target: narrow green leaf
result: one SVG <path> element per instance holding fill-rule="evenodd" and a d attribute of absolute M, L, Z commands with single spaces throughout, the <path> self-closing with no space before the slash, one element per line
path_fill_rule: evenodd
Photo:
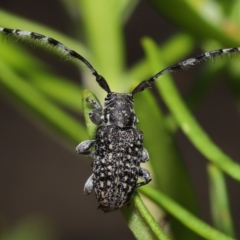
<path fill-rule="evenodd" d="M 186 107 L 171 79 L 169 75 L 165 75 L 161 77 L 162 78 L 157 80 L 156 84 L 165 102 L 173 114 L 182 130 L 190 140 L 195 147 L 210 161 L 214 163 L 221 169 L 234 179 L 240 181 L 240 165 L 235 162 L 220 149 L 210 138 L 203 130 L 199 125 L 194 118 L 190 113 Z M 160 60 L 158 55 L 156 55 L 157 49 L 154 43 L 149 39 L 144 39 L 144 46 L 148 55 L 150 63 L 152 64 L 153 69 L 159 68 L 161 65 L 163 70 L 164 65 Z"/>
<path fill-rule="evenodd" d="M 148 197 L 153 201 L 163 208 L 168 212 L 175 218 L 176 218 L 186 226 L 198 234 L 206 239 L 211 240 L 233 240 L 233 238 L 222 233 L 210 226 L 205 223 L 197 218 L 192 214 L 188 211 L 183 208 L 178 204 L 168 197 L 159 191 L 158 191 L 151 186 L 150 185 L 140 189 L 139 191 Z M 176 240 L 177 238 L 179 236 L 176 236 Z"/>
<path fill-rule="evenodd" d="M 206 66 L 197 78 L 193 87 L 185 98 L 186 105 L 191 112 L 194 112 L 197 108 L 201 101 L 205 99 L 205 98 L 209 92 L 214 86 L 219 76 L 223 75 L 225 70 L 224 65 L 226 65 L 222 62 L 216 62 L 214 65 Z M 169 114 L 166 118 L 166 123 L 170 131 L 175 132 L 179 127 L 173 115 Z"/>
<path fill-rule="evenodd" d="M 72 81 L 61 76 L 55 75 L 53 73 L 49 72 L 47 64 L 37 59 L 25 50 L 23 51 L 21 47 L 16 46 L 16 44 L 4 43 L 0 44 L 1 56 L 1 60 L 5 61 L 12 69 L 22 75 L 26 76 L 26 81 L 30 81 L 31 85 L 36 88 L 40 90 L 53 99 L 58 102 L 79 112 L 81 108 L 80 99 L 80 86 Z M 14 54 L 14 58 L 12 57 Z M 90 71 L 89 74 L 91 76 Z"/>
<path fill-rule="evenodd" d="M 122 213 L 129 227 L 133 233 L 136 239 L 141 240 L 153 240 L 157 239 L 161 240 L 165 240 L 169 239 L 165 234 L 159 227 L 157 223 L 151 215 L 148 210 L 143 203 L 138 193 L 136 192 L 131 200 L 131 204 L 121 209 L 121 213 Z"/>
<path fill-rule="evenodd" d="M 10 91 L 16 96 L 29 108 L 36 114 L 41 116 L 41 118 L 45 120 L 46 123 L 70 140 L 76 142 L 80 140 L 86 139 L 86 132 L 82 125 L 60 109 L 50 101 L 45 98 L 39 91 L 28 84 L 17 75 L 9 69 L 7 65 L 0 61 L 0 82 Z"/>
<path fill-rule="evenodd" d="M 215 227 L 219 230 L 233 237 L 235 237 L 235 236 L 232 219 L 231 217 L 227 191 L 226 186 L 226 185 L 223 173 L 214 165 L 213 164 L 209 164 L 207 169 L 208 169 L 209 180 L 210 184 L 210 200 L 212 216 L 214 224 Z"/>
<path fill-rule="evenodd" d="M 52 225 L 48 220 L 43 218 L 44 217 L 37 216 L 33 217 L 29 217 L 19 222 L 14 228 L 10 229 L 2 234 L 0 235 L 1 240 L 51 240 L 56 239 L 55 233 L 53 230 L 53 226 L 50 225 Z"/>
<path fill-rule="evenodd" d="M 44 66 L 41 61 L 34 57 L 25 49 L 24 49 L 22 45 L 14 41 L 10 41 L 9 39 L 5 39 L 6 35 L 0 33 L 0 42 L 1 60 L 6 61 L 7 64 L 10 65 L 19 71 L 22 71 L 22 69 L 26 69 L 30 71 L 33 71 L 40 68 L 42 69 Z"/>
<path fill-rule="evenodd" d="M 189 35 L 180 33 L 180 34 L 175 35 L 165 43 L 161 46 L 159 46 L 159 52 L 157 49 L 157 54 L 166 60 L 167 65 L 176 63 L 181 59 L 186 56 L 192 51 L 194 46 L 194 42 L 193 40 Z M 147 78 L 153 74 L 150 66 L 148 60 L 144 58 L 134 65 L 126 74 L 126 79 L 128 79 L 131 81 L 135 80 L 133 81 L 139 82 L 144 79 Z M 156 71 L 160 71 L 160 67 L 159 69 Z"/>
<path fill-rule="evenodd" d="M 79 6 L 79 10 L 83 16 L 84 32 L 85 32 L 88 45 L 94 58 L 92 64 L 97 67 L 98 72 L 106 78 L 113 91 L 120 91 L 127 88 L 121 84 L 121 82 L 119 78 L 123 70 L 124 66 L 124 62 L 125 54 L 123 41 L 122 16 L 121 12 L 119 11 L 119 7 L 121 4 L 117 1 L 99 0 L 93 3 L 88 0 L 82 0 L 78 2 Z"/>
<path fill-rule="evenodd" d="M 150 157 L 149 164 L 151 165 L 153 184 L 156 186 L 169 196 L 195 214 L 197 214 L 197 209 L 195 195 L 190 179 L 189 175 L 183 161 L 175 140 L 175 136 L 170 132 L 165 123 L 165 117 L 161 111 L 161 107 L 154 96 L 151 91 L 145 91 L 136 95 L 134 99 L 136 112 L 139 122 L 138 127 L 144 132 L 144 146 L 147 150 Z M 195 235 L 175 219 L 171 223 L 171 227 L 170 231 L 181 239 L 195 239 Z M 143 165 L 144 168 L 147 165 Z"/>
<path fill-rule="evenodd" d="M 138 0 L 123 0 L 119 1 L 119 3 L 120 16 L 122 16 L 122 18 L 121 18 L 124 23 L 126 23 L 133 13 L 135 9 L 140 1 Z"/>
<path fill-rule="evenodd" d="M 220 16 L 220 20 L 217 22 L 216 18 L 213 17 L 217 10 L 217 8 L 211 8 L 211 6 L 204 8 L 201 3 L 199 5 L 199 1 L 195 1 L 183 0 L 182 1 L 176 0 L 172 0 L 171 3 L 173 7 L 169 7 L 169 0 L 150 0 L 150 2 L 154 7 L 155 11 L 158 11 L 161 16 L 163 16 L 185 31 L 189 32 L 193 36 L 197 39 L 202 39 L 202 40 L 211 38 L 216 40 L 226 46 L 237 46 L 240 44 L 239 37 L 239 29 L 235 28 L 235 31 L 230 31 L 226 26 L 224 29 L 224 22 L 227 22 L 227 19 L 224 19 L 224 16 Z M 212 17 L 209 17 L 207 11 L 208 9 Z M 209 2 L 208 0 L 204 2 Z M 231 26 L 231 24 L 228 25 Z"/>
<path fill-rule="evenodd" d="M 70 80 L 66 78 L 64 78 L 60 76 L 54 75 L 46 70 L 42 72 L 38 71 L 33 72 L 31 71 L 25 73 L 29 76 L 30 82 L 34 87 L 40 90 L 45 94 L 56 102 L 74 110 L 79 113 L 80 112 L 82 108 L 81 101 L 81 88 L 79 84 L 75 84 Z"/>

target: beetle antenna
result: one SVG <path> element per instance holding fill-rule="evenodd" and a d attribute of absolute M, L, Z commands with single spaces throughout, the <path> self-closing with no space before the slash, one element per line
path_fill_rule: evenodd
<path fill-rule="evenodd" d="M 205 60 L 209 60 L 209 59 L 218 57 L 224 54 L 228 54 L 235 53 L 240 51 L 240 47 L 234 47 L 236 48 L 221 49 L 210 51 L 202 54 L 196 57 L 188 59 L 173 65 L 162 70 L 147 80 L 142 81 L 132 92 L 133 95 L 146 89 L 151 87 L 152 84 L 161 76 L 168 73 L 177 71 L 181 70 L 185 70 L 198 64 Z"/>
<path fill-rule="evenodd" d="M 0 32 L 4 33 L 9 36 L 11 35 L 17 37 L 17 36 L 21 38 L 26 38 L 45 43 L 55 48 L 59 51 L 64 53 L 72 58 L 77 59 L 84 63 L 90 70 L 93 75 L 95 76 L 96 80 L 102 89 L 104 89 L 107 93 L 111 92 L 110 88 L 105 78 L 98 74 L 98 73 L 90 63 L 82 56 L 73 50 L 70 49 L 66 46 L 60 42 L 52 38 L 33 32 L 25 31 L 16 29 L 2 28 L 0 26 Z"/>

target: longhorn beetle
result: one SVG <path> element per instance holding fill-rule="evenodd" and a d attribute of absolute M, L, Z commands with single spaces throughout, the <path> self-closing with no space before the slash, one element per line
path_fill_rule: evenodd
<path fill-rule="evenodd" d="M 93 156 L 93 173 L 88 179 L 84 187 L 84 193 L 88 195 L 94 190 L 101 209 L 106 212 L 119 209 L 129 202 L 136 188 L 145 185 L 151 181 L 151 177 L 149 173 L 146 169 L 140 167 L 140 163 L 144 163 L 150 159 L 147 151 L 143 146 L 143 135 L 141 131 L 136 128 L 138 120 L 135 114 L 133 96 L 138 93 L 150 87 L 161 75 L 179 70 L 188 68 L 211 58 L 240 51 L 240 48 L 235 48 L 221 49 L 203 53 L 196 57 L 188 59 L 166 68 L 160 71 L 153 76 L 137 85 L 131 93 L 116 93 L 111 91 L 107 82 L 84 57 L 64 45 L 55 39 L 33 32 L 4 28 L 0 28 L 0 32 L 17 37 L 27 38 L 43 42 L 54 47 L 68 56 L 81 61 L 87 66 L 95 77 L 97 82 L 107 93 L 103 107 L 97 102 L 91 99 L 87 99 L 88 103 L 92 105 L 93 109 L 89 115 L 91 121 L 99 126 L 97 130 L 95 140 L 87 140 L 80 143 L 76 148 L 77 153 Z M 138 182 L 139 177 L 142 181 Z"/>

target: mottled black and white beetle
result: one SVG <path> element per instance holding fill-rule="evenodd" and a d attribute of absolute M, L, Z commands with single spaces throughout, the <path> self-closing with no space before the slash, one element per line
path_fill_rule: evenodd
<path fill-rule="evenodd" d="M 93 67 L 85 58 L 56 40 L 34 32 L 23 31 L 4 28 L 0 28 L 0 32 L 18 37 L 27 38 L 43 42 L 54 47 L 69 56 L 79 60 L 87 66 L 95 77 L 100 87 L 107 92 L 103 108 L 94 100 L 89 99 L 88 102 L 95 108 L 90 112 L 89 116 L 93 123 L 99 125 L 97 131 L 95 140 L 88 140 L 84 141 L 77 146 L 76 150 L 79 154 L 92 155 L 94 159 L 93 162 L 93 173 L 87 181 L 84 187 L 84 193 L 89 194 L 94 190 L 101 209 L 106 212 L 119 209 L 129 202 L 136 188 L 145 185 L 151 181 L 151 177 L 149 173 L 146 169 L 140 167 L 140 163 L 148 162 L 149 156 L 147 151 L 143 146 L 143 135 L 141 131 L 136 128 L 138 120 L 135 114 L 133 103 L 133 96 L 151 86 L 157 78 L 164 74 L 182 69 L 186 69 L 197 64 L 204 60 L 230 53 L 239 52 L 240 48 L 232 48 L 216 50 L 204 53 L 194 58 L 190 58 L 186 60 L 166 68 L 156 74 L 147 80 L 142 81 L 131 93 L 116 93 L 111 91 L 106 81 Z M 139 177 L 142 181 L 138 182 Z M 92 146 L 93 150 L 89 150 Z"/>

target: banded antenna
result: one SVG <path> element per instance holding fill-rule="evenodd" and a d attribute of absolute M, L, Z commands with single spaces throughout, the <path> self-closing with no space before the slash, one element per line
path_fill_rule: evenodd
<path fill-rule="evenodd" d="M 27 38 L 38 41 L 47 43 L 49 45 L 54 47 L 60 51 L 71 57 L 79 60 L 85 64 L 90 70 L 93 75 L 95 76 L 96 80 L 102 89 L 104 89 L 107 93 L 111 92 L 110 88 L 107 82 L 103 76 L 99 75 L 92 65 L 82 56 L 73 50 L 70 49 L 60 42 L 52 38 L 33 32 L 25 31 L 16 29 L 2 28 L 0 26 L 0 31 L 7 35 L 11 35 L 15 37 Z M 224 54 L 229 54 L 233 53 L 240 52 L 240 47 L 236 47 L 234 48 L 220 49 L 207 52 L 200 55 L 196 57 L 188 59 L 168 67 L 160 71 L 153 76 L 147 80 L 142 81 L 141 83 L 136 86 L 132 92 L 132 96 L 146 89 L 151 87 L 154 82 L 161 76 L 168 73 L 187 69 L 196 65 L 200 63 L 205 60 L 209 60 L 209 59 L 218 57 Z"/>
<path fill-rule="evenodd" d="M 37 41 L 45 43 L 52 46 L 65 54 L 70 56 L 71 57 L 79 60 L 85 64 L 90 70 L 93 75 L 95 76 L 96 80 L 102 89 L 104 89 L 107 93 L 111 92 L 110 88 L 107 82 L 104 77 L 98 74 L 98 73 L 92 65 L 82 56 L 73 50 L 70 49 L 60 42 L 52 38 L 43 35 L 38 33 L 20 30 L 16 29 L 2 28 L 0 26 L 0 32 L 1 32 L 9 36 L 24 38 L 28 38 Z"/>
<path fill-rule="evenodd" d="M 139 85 L 136 86 L 132 92 L 133 95 L 139 92 L 143 91 L 147 88 L 150 88 L 155 81 L 161 76 L 168 73 L 177 71 L 181 70 L 185 70 L 198 64 L 205 60 L 208 60 L 212 58 L 218 57 L 224 54 L 226 54 L 240 52 L 240 47 L 236 47 L 234 48 L 220 49 L 207 52 L 200 55 L 196 57 L 188 59 L 168 67 L 162 70 L 147 80 L 142 81 Z"/>

